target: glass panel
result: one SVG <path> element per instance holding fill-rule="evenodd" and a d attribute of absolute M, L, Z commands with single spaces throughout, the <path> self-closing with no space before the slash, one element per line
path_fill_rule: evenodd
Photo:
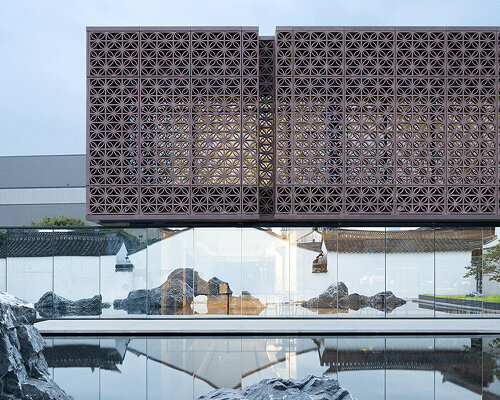
<path fill-rule="evenodd" d="M 107 318 L 144 317 L 146 313 L 146 252 L 147 235 L 144 229 L 103 229 L 106 238 L 100 259 L 100 284 L 103 303 L 111 304 L 109 308 L 103 309 L 102 316 Z"/>
<path fill-rule="evenodd" d="M 44 350 L 44 355 L 49 367 L 53 372 L 53 378 L 64 391 L 75 399 L 99 399 L 99 376 L 101 364 L 106 369 L 116 368 L 115 352 L 103 350 L 102 352 L 98 339 L 80 339 L 64 338 L 46 341 L 47 346 Z"/>
<path fill-rule="evenodd" d="M 194 399 L 208 392 L 218 388 L 226 388 L 235 389 L 241 387 L 242 383 L 242 339 L 232 338 L 199 338 L 194 340 Z"/>
<path fill-rule="evenodd" d="M 436 228 L 435 233 L 435 288 L 435 299 L 436 317 L 479 317 L 482 311 L 481 281 L 482 271 L 482 262 L 483 232 L 482 228 Z M 432 296 L 425 296 L 425 300 L 433 300 Z"/>
<path fill-rule="evenodd" d="M 100 374 L 100 400 L 145 399 L 147 390 L 146 377 L 147 343 L 147 339 L 133 339 L 123 342 L 122 339 L 101 339 L 100 342 L 101 351 L 118 351 L 118 353 L 123 355 L 122 364 L 117 368 L 107 369 L 101 363 Z"/>
<path fill-rule="evenodd" d="M 402 227 L 400 228 L 386 228 L 386 290 L 390 292 L 386 297 L 386 317 L 434 317 L 434 304 L 432 296 L 434 295 L 434 228 L 414 228 Z M 425 297 L 430 296 L 426 301 L 419 296 Z"/>
<path fill-rule="evenodd" d="M 278 316 L 289 316 L 289 259 L 288 232 L 281 229 L 264 229 L 244 228 L 242 232 L 242 290 L 241 302 L 243 315 Z"/>
<path fill-rule="evenodd" d="M 488 317 L 500 317 L 500 244 L 499 240 L 500 236 L 500 228 L 483 228 L 483 247 L 481 256 L 482 272 L 482 277 L 481 281 L 483 312 Z M 475 265 L 479 263 L 478 259 Z"/>
<path fill-rule="evenodd" d="M 6 291 L 7 289 L 6 284 L 7 286 L 7 237 L 8 231 L 5 229 L 0 229 L 0 291 Z"/>
<path fill-rule="evenodd" d="M 362 399 L 379 400 L 385 399 L 385 339 L 381 338 L 342 338 L 338 339 L 330 338 L 326 338 L 321 346 L 319 351 L 322 363 L 329 363 L 330 367 L 330 371 L 334 372 L 338 371 L 338 380 L 341 386 L 345 388 L 357 399 Z M 360 382 L 369 382 L 369 384 L 360 384 Z"/>
<path fill-rule="evenodd" d="M 196 271 L 193 275 L 193 229 L 181 228 L 176 229 L 160 228 L 158 229 L 149 229 L 147 253 L 148 281 L 148 314 L 152 317 L 178 315 L 191 315 L 197 311 L 194 304 L 196 300 L 195 283 Z"/>
<path fill-rule="evenodd" d="M 54 234 L 53 230 L 37 229 L 13 229 L 8 231 L 7 254 L 7 291 L 11 294 L 27 301 L 34 303 L 39 316 L 43 318 L 52 318 L 52 313 L 53 290 Z"/>
<path fill-rule="evenodd" d="M 195 228 L 193 236 L 194 240 L 194 265 L 200 279 L 197 283 L 197 294 L 194 305 L 195 313 L 204 314 L 229 315 L 241 315 L 242 311 L 241 305 L 242 285 L 242 230 L 238 228 Z"/>
<path fill-rule="evenodd" d="M 478 400 L 482 398 L 482 388 L 483 384 L 482 373 L 482 338 L 435 338 L 435 400 L 442 400 L 456 399 L 465 400 Z"/>
<path fill-rule="evenodd" d="M 104 234 L 97 230 L 82 229 L 62 230 L 54 230 L 54 307 L 53 318 L 76 317 L 98 318 L 101 314 L 102 306 L 101 297 L 99 293 L 99 279 L 100 259 L 107 254 L 101 254 L 102 249 L 106 249 L 106 243 L 108 239 Z"/>
<path fill-rule="evenodd" d="M 147 400 L 162 400 L 175 397 L 175 399 L 184 400 L 193 400 L 193 339 L 187 338 L 172 338 L 164 339 L 154 338 L 152 339 L 147 339 L 147 351 L 148 355 L 147 366 L 147 374 L 148 378 L 147 387 Z"/>
<path fill-rule="evenodd" d="M 343 287 L 344 292 L 348 292 L 348 296 L 342 296 L 346 299 L 339 303 L 339 317 L 384 317 L 385 267 L 385 228 L 359 228 L 339 229 L 338 238 L 338 277 L 339 287 Z"/>
<path fill-rule="evenodd" d="M 411 400 L 432 399 L 434 395 L 434 338 L 404 338 L 387 338 L 385 354 L 386 358 L 386 400 L 393 400 L 406 399 Z"/>
<path fill-rule="evenodd" d="M 290 233 L 290 295 L 293 306 L 291 316 L 313 316 L 336 317 L 338 309 L 337 305 L 338 295 L 336 288 L 337 282 L 337 238 L 338 230 L 333 230 L 318 228 L 291 228 Z"/>

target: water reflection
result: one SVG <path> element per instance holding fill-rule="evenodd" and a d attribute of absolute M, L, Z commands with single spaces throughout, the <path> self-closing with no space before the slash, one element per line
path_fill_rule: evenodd
<path fill-rule="evenodd" d="M 500 399 L 500 337 L 404 337 L 318 337 L 314 338 L 294 337 L 257 338 L 253 337 L 231 338 L 118 338 L 110 339 L 90 338 L 85 339 L 63 338 L 47 339 L 46 359 L 58 384 L 76 399 L 196 399 L 214 389 L 247 387 L 263 379 L 275 377 L 299 379 L 311 374 L 318 376 L 328 374 L 335 378 L 358 399 L 420 399 L 424 398 L 447 399 Z"/>

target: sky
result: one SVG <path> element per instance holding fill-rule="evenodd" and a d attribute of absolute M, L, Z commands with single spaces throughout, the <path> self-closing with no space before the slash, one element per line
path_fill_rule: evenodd
<path fill-rule="evenodd" d="M 28 0 L 0 0 L 0 155 L 80 154 L 85 152 L 85 106 L 86 26 L 258 26 L 261 35 L 273 35 L 276 26 L 493 26 L 500 25 L 500 0 L 252 0 Z"/>

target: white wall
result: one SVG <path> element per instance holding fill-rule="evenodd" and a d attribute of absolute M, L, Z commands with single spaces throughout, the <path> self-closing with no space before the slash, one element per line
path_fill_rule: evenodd
<path fill-rule="evenodd" d="M 7 291 L 11 294 L 33 303 L 37 302 L 45 292 L 52 291 L 53 285 L 53 257 L 21 257 L 17 258 L 7 258 Z"/>
<path fill-rule="evenodd" d="M 84 298 L 89 298 L 99 294 L 99 271 L 100 257 L 96 256 L 77 257 L 73 256 L 56 256 L 54 259 L 54 291 L 56 294 L 72 300 L 76 300 Z"/>

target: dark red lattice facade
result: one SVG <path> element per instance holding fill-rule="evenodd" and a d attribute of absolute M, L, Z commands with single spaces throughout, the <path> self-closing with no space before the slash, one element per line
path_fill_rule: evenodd
<path fill-rule="evenodd" d="M 100 220 L 246 220 L 263 221 L 414 220 L 499 220 L 499 200 L 499 29 L 488 28 L 278 28 L 275 37 L 259 37 L 257 28 L 111 29 L 88 29 L 88 218 Z"/>

